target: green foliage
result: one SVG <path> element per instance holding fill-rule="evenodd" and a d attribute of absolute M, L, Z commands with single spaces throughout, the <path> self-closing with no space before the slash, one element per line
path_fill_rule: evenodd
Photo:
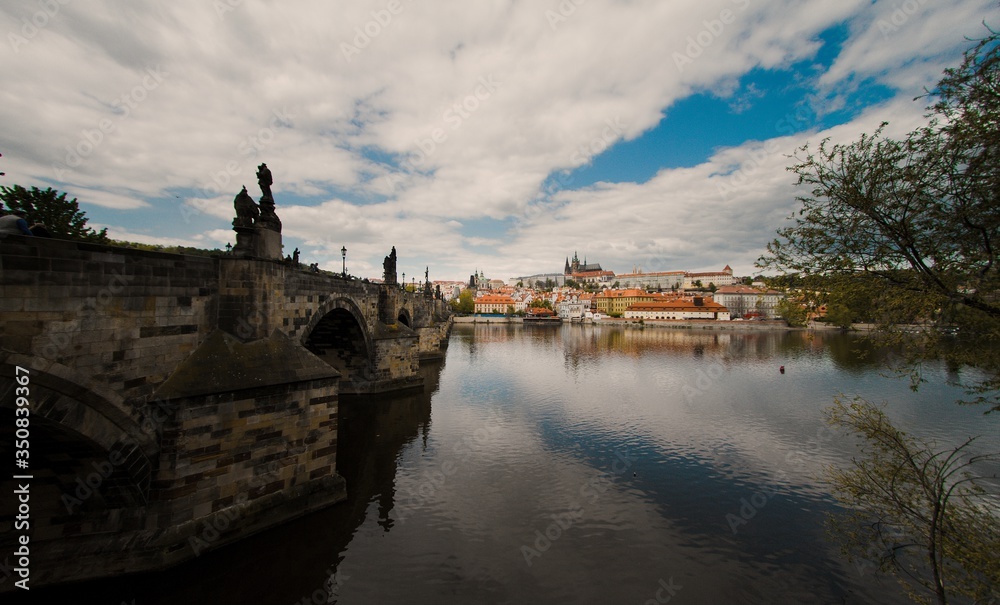
<path fill-rule="evenodd" d="M 903 353 L 902 367 L 919 387 L 922 359 L 944 357 L 955 380 L 993 411 L 1000 410 L 1000 271 L 996 256 L 1000 246 L 1000 38 L 991 30 L 986 38 L 968 50 L 960 67 L 948 70 L 932 94 L 938 100 L 929 108 L 928 123 L 898 140 L 883 136 L 884 126 L 846 146 L 823 140 L 815 150 L 803 146 L 790 170 L 798 175 L 801 207 L 757 264 L 801 279 L 801 291 L 827 305 L 828 320 L 843 326 L 859 320 L 876 322 L 877 330 L 871 344 L 888 345 Z M 877 555 L 880 570 L 895 574 L 916 601 L 944 603 L 959 598 L 985 603 L 1000 599 L 1000 521 L 996 494 L 986 494 L 983 480 L 974 476 L 978 462 L 998 460 L 998 454 L 974 455 L 972 438 L 951 449 L 926 444 L 894 428 L 880 408 L 860 399 L 848 404 L 838 399 L 830 413 L 830 423 L 862 438 L 862 449 L 849 470 L 829 469 L 830 481 L 848 513 L 832 525 L 849 555 L 860 560 Z"/>
<path fill-rule="evenodd" d="M 997 513 L 996 493 L 987 493 L 984 480 L 972 472 L 977 463 L 1000 460 L 1000 453 L 975 455 L 972 451 L 973 437 L 952 450 L 939 450 L 895 428 L 880 407 L 861 398 L 848 402 L 838 399 L 828 413 L 829 423 L 863 439 L 862 453 L 849 471 L 828 467 L 827 474 L 839 499 L 852 505 L 845 513 L 831 519 L 830 527 L 843 541 L 845 554 L 862 569 L 875 558 L 880 571 L 894 575 L 914 600 L 927 603 L 930 596 L 941 605 L 958 596 L 984 603 L 1000 598 L 1000 519 Z"/>
<path fill-rule="evenodd" d="M 474 312 L 474 294 L 472 289 L 465 289 L 460 292 L 459 297 L 450 301 L 450 305 L 453 312 L 467 314 Z"/>
<path fill-rule="evenodd" d="M 564 284 L 568 287 L 576 289 L 580 289 L 580 284 L 575 280 L 571 279 L 567 279 Z"/>
<path fill-rule="evenodd" d="M 777 303 L 775 310 L 791 327 L 801 327 L 806 325 L 808 320 L 808 310 L 801 304 L 788 298 L 784 298 Z"/>
<path fill-rule="evenodd" d="M 528 306 L 532 308 L 544 308 L 549 310 L 553 310 L 551 302 L 547 299 L 536 298 L 531 301 Z"/>
<path fill-rule="evenodd" d="M 194 256 L 208 256 L 217 255 L 223 252 L 219 249 L 208 249 L 180 246 L 166 246 L 155 244 L 148 244 L 117 240 L 109 240 L 112 245 L 134 249 L 185 255 Z"/>
<path fill-rule="evenodd" d="M 853 321 L 853 315 L 850 309 L 845 305 L 838 302 L 832 302 L 827 304 L 826 321 L 832 324 L 845 329 L 851 328 Z"/>
<path fill-rule="evenodd" d="M 26 220 L 29 224 L 42 223 L 54 237 L 62 239 L 82 240 L 103 243 L 111 243 L 104 228 L 98 232 L 86 226 L 88 220 L 79 206 L 77 199 L 67 200 L 66 193 L 59 193 L 50 187 L 43 191 L 33 186 L 28 190 L 18 184 L 12 187 L 0 186 L 0 199 L 10 211 L 21 210 L 27 214 Z"/>
<path fill-rule="evenodd" d="M 879 338 L 900 344 L 911 367 L 927 356 L 946 355 L 955 365 L 972 365 L 984 370 L 982 379 L 964 383 L 976 400 L 1000 410 L 1000 288 L 1000 132 L 1000 41 L 993 31 L 967 52 L 960 67 L 950 69 L 932 93 L 938 100 L 929 108 L 928 123 L 898 140 L 883 136 L 884 126 L 850 144 L 832 144 L 826 139 L 813 150 L 806 144 L 795 157 L 798 163 L 788 169 L 798 175 L 801 209 L 791 217 L 792 225 L 781 229 L 757 265 L 801 275 L 805 284 L 821 280 L 829 293 L 839 317 L 877 322 Z M 957 328 L 965 340 L 962 347 L 950 347 L 942 335 Z M 912 331 L 915 324 L 923 330 L 919 338 L 901 335 Z"/>

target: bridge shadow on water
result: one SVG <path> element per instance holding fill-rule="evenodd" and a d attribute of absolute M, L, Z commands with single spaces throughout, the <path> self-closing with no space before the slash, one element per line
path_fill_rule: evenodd
<path fill-rule="evenodd" d="M 76 602 L 137 605 L 189 603 L 242 603 L 286 605 L 336 602 L 338 576 L 337 567 L 357 530 L 376 501 L 380 526 L 390 532 L 389 514 L 393 508 L 398 455 L 408 443 L 428 435 L 432 400 L 444 363 L 442 359 L 421 362 L 420 371 L 424 381 L 423 389 L 404 394 L 371 396 L 341 396 L 339 412 L 337 470 L 347 481 L 348 500 L 219 549 L 206 551 L 196 558 L 164 571 L 45 587 L 34 587 L 30 597 L 23 591 L 5 594 L 3 602 Z"/>

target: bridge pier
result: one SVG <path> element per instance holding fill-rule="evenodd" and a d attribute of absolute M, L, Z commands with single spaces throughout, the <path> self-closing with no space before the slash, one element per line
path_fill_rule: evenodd
<path fill-rule="evenodd" d="M 279 332 L 268 338 L 245 344 L 218 330 L 156 391 L 155 398 L 174 412 L 172 421 L 165 426 L 160 441 L 159 469 L 153 485 L 151 516 L 158 527 L 172 527 L 165 542 L 184 543 L 189 551 L 166 556 L 159 564 L 169 564 L 347 498 L 344 481 L 336 473 L 339 373 Z M 272 370 L 280 362 L 281 371 Z"/>

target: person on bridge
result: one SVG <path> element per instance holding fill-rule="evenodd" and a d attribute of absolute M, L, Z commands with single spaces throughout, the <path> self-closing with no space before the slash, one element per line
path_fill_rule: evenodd
<path fill-rule="evenodd" d="M 0 217 L 0 234 L 15 234 L 32 236 L 32 234 L 25 219 L 26 213 L 20 210 L 15 210 L 10 214 Z"/>

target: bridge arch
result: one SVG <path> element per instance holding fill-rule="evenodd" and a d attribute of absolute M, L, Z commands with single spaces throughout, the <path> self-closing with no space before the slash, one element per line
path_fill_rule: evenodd
<path fill-rule="evenodd" d="M 45 503 L 37 512 L 37 518 L 61 519 L 65 523 L 80 525 L 82 515 L 98 519 L 110 509 L 131 509 L 135 513 L 149 501 L 152 475 L 155 470 L 159 447 L 153 436 L 143 430 L 141 414 L 129 408 L 119 397 L 66 366 L 36 357 L 10 353 L 0 356 L 0 393 L 10 393 L 0 399 L 0 431 L 3 443 L 9 447 L 15 446 L 15 418 L 24 417 L 17 415 L 16 388 L 26 386 L 30 413 L 28 417 L 29 470 L 36 474 L 32 489 L 45 495 L 32 500 Z M 28 369 L 28 385 L 17 383 L 18 367 Z"/>
<path fill-rule="evenodd" d="M 345 297 L 339 297 L 328 302 L 315 314 L 302 334 L 301 344 L 328 364 L 338 370 L 342 375 L 341 379 L 342 391 L 346 385 L 370 382 L 374 375 L 374 357 L 375 345 L 363 313 L 355 301 Z"/>
<path fill-rule="evenodd" d="M 397 321 L 403 324 L 408 327 L 413 328 L 412 315 L 407 308 L 404 307 L 400 309 L 398 314 Z"/>

